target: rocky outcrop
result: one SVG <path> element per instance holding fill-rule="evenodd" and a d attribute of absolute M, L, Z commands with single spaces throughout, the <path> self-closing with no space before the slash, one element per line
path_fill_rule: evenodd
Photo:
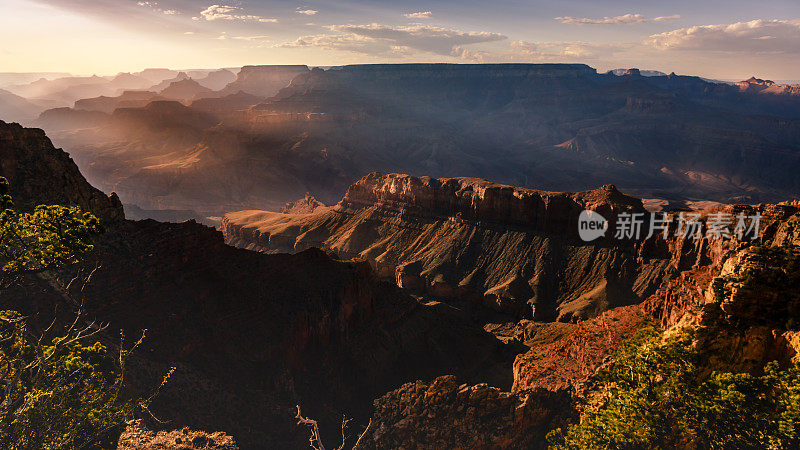
<path fill-rule="evenodd" d="M 386 210 L 398 210 L 409 216 L 453 217 L 458 220 L 491 224 L 518 225 L 549 233 L 577 237 L 579 213 L 586 209 L 594 210 L 611 220 L 621 212 L 645 212 L 641 201 L 621 193 L 611 184 L 596 190 L 579 193 L 548 192 L 503 185 L 476 178 L 458 178 L 440 179 L 394 174 L 371 173 L 362 178 L 350 187 L 339 205 L 340 209 L 372 207 L 377 206 Z"/>
<path fill-rule="evenodd" d="M 181 450 L 199 449 L 238 450 L 238 446 L 232 437 L 222 432 L 215 432 L 211 433 L 183 428 L 178 430 L 162 431 L 153 431 L 142 425 L 141 421 L 132 421 L 120 437 L 117 450 L 148 450 L 152 449 Z"/>
<path fill-rule="evenodd" d="M 234 94 L 240 91 L 263 97 L 269 97 L 274 95 L 281 89 L 287 86 L 292 79 L 301 74 L 309 72 L 309 68 L 304 65 L 261 65 L 259 66 L 244 66 L 237 75 L 235 80 L 226 86 L 222 91 L 223 94 Z"/>
<path fill-rule="evenodd" d="M 309 214 L 314 212 L 320 208 L 324 208 L 326 205 L 319 201 L 308 192 L 305 197 L 294 202 L 290 202 L 278 211 L 284 214 Z"/>
<path fill-rule="evenodd" d="M 437 179 L 394 174 L 384 175 L 374 173 L 364 177 L 351 187 L 341 202 L 333 208 L 305 215 L 290 215 L 260 211 L 245 211 L 227 214 L 223 219 L 222 228 L 229 243 L 252 249 L 266 251 L 297 251 L 312 247 L 327 248 L 346 258 L 357 257 L 370 261 L 381 276 L 394 279 L 404 288 L 444 298 L 469 298 L 476 304 L 516 316 L 533 317 L 539 320 L 575 320 L 596 315 L 610 307 L 639 302 L 653 291 L 670 271 L 669 258 L 653 256 L 629 241 L 613 244 L 603 239 L 592 244 L 583 243 L 577 236 L 579 214 L 585 209 L 597 211 L 609 220 L 613 230 L 616 215 L 625 212 L 644 212 L 641 201 L 620 193 L 612 186 L 580 193 L 556 193 L 506 186 L 471 178 Z"/>
<path fill-rule="evenodd" d="M 124 218 L 123 208 L 117 196 L 113 194 L 109 197 L 88 183 L 67 153 L 55 147 L 41 129 L 26 128 L 14 123 L 7 123 L 0 121 L 0 176 L 7 178 L 10 184 L 10 192 L 17 206 L 27 210 L 41 204 L 75 205 L 93 213 L 105 222 L 114 222 Z"/>
<path fill-rule="evenodd" d="M 545 437 L 548 431 L 566 422 L 570 415 L 570 394 L 563 391 L 534 390 L 511 394 L 485 384 L 472 385 L 462 384 L 453 376 L 442 376 L 429 383 L 419 381 L 406 384 L 375 401 L 376 412 L 359 448 L 372 449 L 395 448 L 418 449 L 442 448 L 455 449 L 469 449 L 546 448 Z"/>
<path fill-rule="evenodd" d="M 594 318 L 579 323 L 565 335 L 557 330 L 551 343 L 538 336 L 539 341 L 526 352 L 517 356 L 513 366 L 514 379 L 513 392 L 517 392 L 531 389 L 566 390 L 574 390 L 588 381 L 614 354 L 621 343 L 631 338 L 637 331 L 650 323 L 651 317 L 644 312 L 640 304 L 611 309 Z M 554 333 L 551 329 L 541 334 Z"/>
<path fill-rule="evenodd" d="M 752 242 L 727 241 L 717 259 L 698 264 L 663 285 L 644 304 L 644 309 L 672 334 L 688 328 L 694 331 L 697 346 L 707 361 L 707 372 L 712 370 L 759 373 L 766 362 L 777 361 L 784 363 L 794 359 L 798 353 L 797 324 L 800 320 L 800 298 L 796 294 L 800 277 L 800 255 L 793 239 L 795 225 L 800 217 L 795 203 L 749 207 L 733 207 L 734 211 L 762 214 L 760 238 Z"/>
<path fill-rule="evenodd" d="M 778 84 L 771 80 L 765 80 L 754 77 L 749 78 L 751 79 L 734 83 L 742 92 L 757 94 L 766 94 L 782 96 L 800 96 L 800 85 L 790 85 Z"/>

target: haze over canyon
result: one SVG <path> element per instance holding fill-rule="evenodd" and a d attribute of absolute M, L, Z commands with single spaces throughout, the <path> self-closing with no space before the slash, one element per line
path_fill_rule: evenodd
<path fill-rule="evenodd" d="M 700 201 L 753 203 L 797 198 L 799 187 L 793 169 L 797 163 L 800 88 L 755 78 L 731 84 L 672 74 L 646 73 L 634 69 L 603 74 L 580 64 L 510 64 L 476 65 L 419 64 L 415 65 L 368 65 L 310 69 L 305 66 L 245 66 L 235 75 L 227 69 L 195 73 L 152 70 L 105 79 L 101 77 L 43 80 L 13 88 L 20 94 L 35 95 L 37 104 L 69 104 L 27 116 L 27 123 L 43 128 L 56 143 L 69 151 L 95 186 L 117 193 L 125 204 L 138 209 L 192 211 L 197 218 L 216 217 L 238 209 L 275 209 L 308 193 L 328 204 L 337 202 L 349 185 L 371 171 L 407 173 L 437 177 L 471 176 L 519 186 L 550 190 L 587 190 L 609 183 L 657 204 L 685 205 Z M 23 108 L 8 100 L 5 113 L 24 118 L 37 107 Z"/>

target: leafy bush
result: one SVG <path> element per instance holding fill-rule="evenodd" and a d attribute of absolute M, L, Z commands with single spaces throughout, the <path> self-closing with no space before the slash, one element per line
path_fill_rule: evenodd
<path fill-rule="evenodd" d="M 579 424 L 571 426 L 564 432 L 556 430 L 548 436 L 552 449 L 614 448 L 618 449 L 703 448 L 723 449 L 764 448 L 800 448 L 800 365 L 781 370 L 776 363 L 767 364 L 762 376 L 728 373 L 713 373 L 704 379 L 700 366 L 701 358 L 691 345 L 691 336 L 685 334 L 662 341 L 661 334 L 653 327 L 640 332 L 621 348 L 614 362 L 599 374 L 606 397 L 602 407 L 584 413 Z"/>

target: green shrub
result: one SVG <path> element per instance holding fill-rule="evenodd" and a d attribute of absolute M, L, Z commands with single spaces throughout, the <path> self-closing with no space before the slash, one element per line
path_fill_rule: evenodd
<path fill-rule="evenodd" d="M 599 375 L 606 397 L 601 407 L 584 413 L 579 424 L 571 426 L 565 431 L 556 430 L 548 436 L 552 449 L 584 449 L 591 448 L 624 449 L 707 448 L 717 449 L 796 448 L 800 447 L 800 367 L 794 365 L 782 371 L 776 363 L 767 364 L 762 376 L 728 373 L 713 373 L 704 379 L 701 375 L 700 356 L 691 345 L 691 336 L 685 334 L 662 341 L 660 333 L 654 327 L 642 331 L 622 347 L 613 363 Z"/>

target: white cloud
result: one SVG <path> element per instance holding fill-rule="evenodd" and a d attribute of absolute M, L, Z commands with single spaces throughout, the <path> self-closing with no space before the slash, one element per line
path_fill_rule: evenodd
<path fill-rule="evenodd" d="M 264 18 L 260 16 L 247 14 L 243 14 L 244 10 L 241 7 L 225 5 L 211 5 L 200 13 L 201 17 L 193 17 L 193 20 L 201 20 L 201 18 L 210 21 L 218 20 L 241 21 L 252 20 L 262 22 L 277 22 L 277 19 L 271 18 Z"/>
<path fill-rule="evenodd" d="M 655 17 L 653 20 L 655 22 L 665 22 L 680 19 L 681 17 L 682 16 L 675 14 L 677 15 Z"/>
<path fill-rule="evenodd" d="M 276 47 L 289 48 L 302 48 L 317 47 L 329 50 L 336 50 L 347 51 L 366 54 L 379 54 L 388 52 L 392 47 L 372 39 L 365 38 L 361 36 L 340 34 L 321 34 L 319 35 L 302 36 L 293 41 L 283 42 Z"/>
<path fill-rule="evenodd" d="M 623 15 L 610 17 L 604 17 L 599 19 L 585 18 L 579 18 L 568 16 L 554 18 L 564 24 L 579 25 L 626 25 L 641 24 L 653 22 L 664 22 L 672 20 L 679 19 L 681 15 L 663 16 L 652 18 L 648 18 L 640 14 L 627 14 Z"/>
<path fill-rule="evenodd" d="M 432 18 L 432 11 L 423 11 L 425 12 L 419 11 L 421 12 L 416 12 L 404 14 L 405 18 L 420 19 L 428 19 Z"/>
<path fill-rule="evenodd" d="M 193 35 L 196 33 L 192 31 L 188 31 L 183 33 L 185 35 Z"/>
<path fill-rule="evenodd" d="M 759 19 L 746 22 L 740 22 L 729 24 L 696 26 L 674 30 L 669 32 L 651 35 L 645 43 L 654 48 L 665 50 L 691 50 L 732 52 L 749 54 L 758 53 L 775 53 L 800 54 L 800 19 L 790 20 L 765 20 Z"/>
<path fill-rule="evenodd" d="M 165 14 L 166 15 L 177 15 L 181 14 L 180 11 L 173 9 L 164 10 L 159 7 L 159 2 L 143 1 L 138 1 L 136 6 L 144 7 L 148 8 L 156 12 Z"/>
<path fill-rule="evenodd" d="M 296 11 L 297 14 L 307 15 L 308 16 L 315 15 L 319 12 L 317 10 L 309 9 L 302 9 L 298 8 Z"/>

